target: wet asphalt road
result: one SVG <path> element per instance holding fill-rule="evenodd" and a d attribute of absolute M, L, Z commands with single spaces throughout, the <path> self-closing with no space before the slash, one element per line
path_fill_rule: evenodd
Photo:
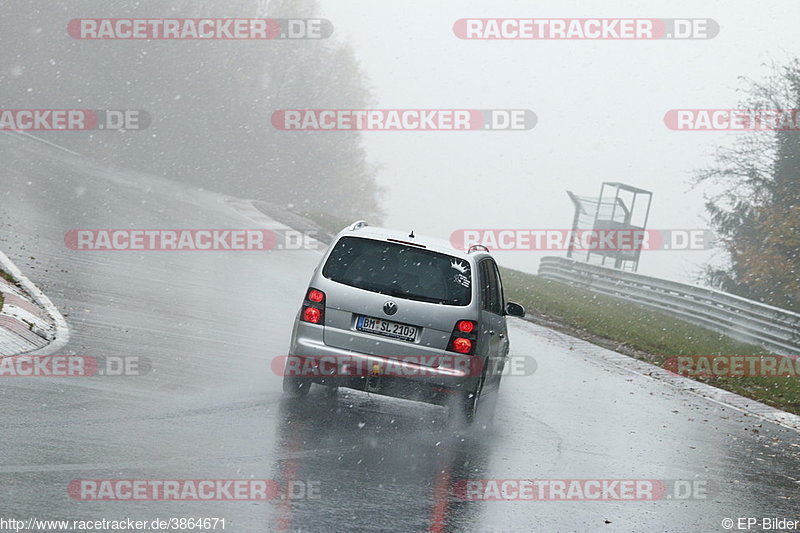
<path fill-rule="evenodd" d="M 177 516 L 226 518 L 226 531 L 720 531 L 723 517 L 800 517 L 800 434 L 758 420 L 642 376 L 635 375 L 537 334 L 537 329 L 519 320 L 511 321 L 512 354 L 534 355 L 539 367 L 532 376 L 504 378 L 494 426 L 465 429 L 444 408 L 344 391 L 332 400 L 315 390 L 305 402 L 285 402 L 269 362 L 287 350 L 292 322 L 319 252 L 75 252 L 63 245 L 64 232 L 77 228 L 253 228 L 259 226 L 217 195 L 129 172 L 112 171 L 51 149 L 0 134 L 3 168 L 0 180 L 0 247 L 66 313 L 72 337 L 61 353 L 100 356 L 147 356 L 154 369 L 142 376 L 61 379 L 5 378 L 0 385 L 0 517 L 155 519 Z M 461 480 L 479 478 L 702 480 L 711 492 L 706 499 L 623 502 L 461 501 L 452 492 Z M 319 498 L 262 502 L 82 502 L 71 499 L 66 488 L 72 479 L 273 479 L 281 483 L 303 481 L 319 487 Z"/>

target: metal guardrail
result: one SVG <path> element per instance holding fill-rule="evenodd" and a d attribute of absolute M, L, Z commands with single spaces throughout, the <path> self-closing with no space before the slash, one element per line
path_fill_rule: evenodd
<path fill-rule="evenodd" d="M 715 290 L 692 285 L 684 284 L 580 262 L 560 257 L 544 257 L 540 263 L 538 275 L 640 304 L 716 331 L 741 341 L 761 345 L 781 355 L 795 355 L 800 353 L 800 314 L 792 312 Z"/>

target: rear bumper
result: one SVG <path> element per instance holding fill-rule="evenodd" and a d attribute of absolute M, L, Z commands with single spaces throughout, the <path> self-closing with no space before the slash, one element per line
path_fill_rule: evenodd
<path fill-rule="evenodd" d="M 476 390 L 481 378 L 482 361 L 479 357 L 440 353 L 442 365 L 437 367 L 418 363 L 430 357 L 430 351 L 422 352 L 418 358 L 411 356 L 394 357 L 360 353 L 326 345 L 323 341 L 323 327 L 299 322 L 295 330 L 284 374 L 309 379 L 320 384 L 364 390 L 375 393 L 437 403 L 441 402 L 456 392 Z"/>

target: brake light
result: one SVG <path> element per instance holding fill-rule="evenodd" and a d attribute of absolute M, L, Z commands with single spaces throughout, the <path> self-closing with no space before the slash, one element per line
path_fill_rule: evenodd
<path fill-rule="evenodd" d="M 475 325 L 474 322 L 466 320 L 462 320 L 457 323 L 457 328 L 459 332 L 466 333 L 471 333 L 474 329 Z"/>
<path fill-rule="evenodd" d="M 310 288 L 307 293 L 301 311 L 301 320 L 310 323 L 324 325 L 325 295 L 322 291 L 312 288 Z"/>
<path fill-rule="evenodd" d="M 308 299 L 313 302 L 318 303 L 319 303 L 323 302 L 324 298 L 324 293 L 320 291 L 315 289 L 311 289 L 308 293 Z"/>
<path fill-rule="evenodd" d="M 303 312 L 303 320 L 307 322 L 318 324 L 322 316 L 322 312 L 318 309 L 314 307 L 306 307 Z"/>
<path fill-rule="evenodd" d="M 453 350 L 459 353 L 465 354 L 469 354 L 472 350 L 472 341 L 466 338 L 459 337 L 452 342 L 452 346 Z"/>
<path fill-rule="evenodd" d="M 471 355 L 475 350 L 476 344 L 478 339 L 477 330 L 478 325 L 476 321 L 470 320 L 458 320 L 454 326 L 448 344 L 448 351 L 454 352 L 467 355 Z"/>

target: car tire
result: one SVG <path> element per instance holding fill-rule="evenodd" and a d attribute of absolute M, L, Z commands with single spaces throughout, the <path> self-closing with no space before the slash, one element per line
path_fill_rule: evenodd
<path fill-rule="evenodd" d="M 483 390 L 484 381 L 482 379 L 475 391 L 466 392 L 462 393 L 462 405 L 465 419 L 468 424 L 472 424 L 478 417 L 478 413 L 481 403 L 481 398 Z"/>
<path fill-rule="evenodd" d="M 481 416 L 486 426 L 491 426 L 494 421 L 494 417 L 498 400 L 499 388 L 489 388 L 480 392 L 482 397 L 480 402 Z"/>

